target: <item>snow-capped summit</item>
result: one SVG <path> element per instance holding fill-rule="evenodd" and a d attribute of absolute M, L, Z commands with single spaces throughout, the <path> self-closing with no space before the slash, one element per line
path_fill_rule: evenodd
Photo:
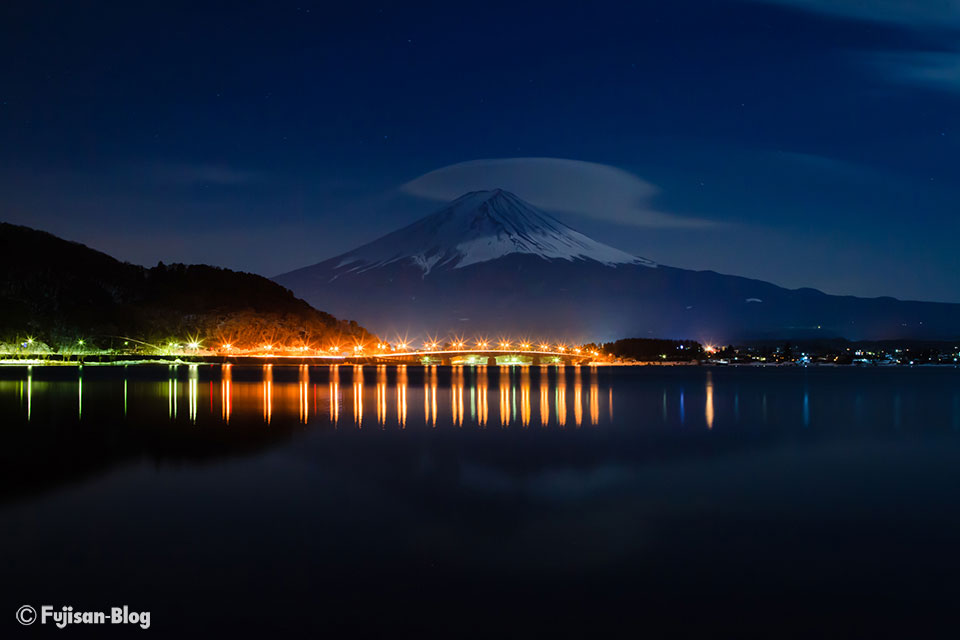
<path fill-rule="evenodd" d="M 497 259 L 512 254 L 528 254 L 548 260 L 593 261 L 609 266 L 621 264 L 638 264 L 653 267 L 654 263 L 590 239 L 511 193 L 498 189 L 490 191 L 478 191 L 467 193 L 435 213 L 339 257 L 334 267 L 339 273 L 360 272 L 395 263 L 409 262 L 420 267 L 425 275 L 437 268 L 456 269 Z"/>

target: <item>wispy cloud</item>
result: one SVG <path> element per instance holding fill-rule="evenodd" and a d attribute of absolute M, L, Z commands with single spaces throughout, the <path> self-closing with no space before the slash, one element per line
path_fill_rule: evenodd
<path fill-rule="evenodd" d="M 514 193 L 534 205 L 550 211 L 572 214 L 629 225 L 665 228 L 690 228 L 716 226 L 714 221 L 679 216 L 654 210 L 651 202 L 660 189 L 630 172 L 608 165 L 560 158 L 504 158 L 475 160 L 447 166 L 427 173 L 401 186 L 404 192 L 420 197 L 447 202 L 470 191 L 501 188 Z"/>
<path fill-rule="evenodd" d="M 754 2 L 790 6 L 803 10 L 820 13 L 847 17 L 872 22 L 883 22 L 919 26 L 938 26 L 960 25 L 960 0 L 749 0 Z"/>
<path fill-rule="evenodd" d="M 886 52 L 870 54 L 867 59 L 869 64 L 886 77 L 895 81 L 942 90 L 960 92 L 960 51 L 909 51 L 905 52 Z"/>
<path fill-rule="evenodd" d="M 856 54 L 856 58 L 875 73 L 894 82 L 939 90 L 960 91 L 960 20 L 960 0 L 745 0 L 749 2 L 787 6 L 806 11 L 867 22 L 882 23 L 900 28 L 926 41 L 927 46 L 886 51 L 873 51 Z"/>

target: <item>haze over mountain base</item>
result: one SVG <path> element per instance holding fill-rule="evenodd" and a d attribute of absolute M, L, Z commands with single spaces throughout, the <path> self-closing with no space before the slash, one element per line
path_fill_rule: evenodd
<path fill-rule="evenodd" d="M 680 338 L 725 342 L 755 338 L 843 337 L 851 339 L 950 339 L 960 336 L 960 305 L 827 295 L 814 289 L 789 290 L 769 283 L 707 271 L 694 271 L 663 266 L 592 240 L 505 191 L 468 193 L 435 214 L 348 253 L 274 278 L 304 299 L 335 314 L 353 317 L 381 335 L 479 334 L 492 337 L 529 335 L 568 340 L 607 340 L 626 336 Z"/>

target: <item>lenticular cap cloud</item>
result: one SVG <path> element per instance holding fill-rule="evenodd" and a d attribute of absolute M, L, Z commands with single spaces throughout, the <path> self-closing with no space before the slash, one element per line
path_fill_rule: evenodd
<path fill-rule="evenodd" d="M 467 192 L 500 188 L 511 192 L 540 208 L 556 212 L 567 213 L 624 224 L 653 227 L 679 227 L 684 228 L 713 226 L 717 223 L 706 220 L 678 216 L 653 210 L 650 202 L 659 190 L 656 186 L 622 169 L 602 164 L 559 158 L 505 158 L 476 160 L 450 165 L 427 173 L 401 186 L 404 192 L 420 197 L 440 201 L 451 201 Z"/>

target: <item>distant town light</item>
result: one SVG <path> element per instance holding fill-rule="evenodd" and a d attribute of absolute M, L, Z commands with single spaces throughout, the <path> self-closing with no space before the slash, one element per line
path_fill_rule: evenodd
<path fill-rule="evenodd" d="M 195 341 L 188 343 L 188 347 L 192 349 L 198 349 L 199 347 L 199 343 Z"/>
<path fill-rule="evenodd" d="M 232 347 L 233 346 L 229 343 L 227 343 L 222 345 L 225 350 L 230 350 Z"/>

